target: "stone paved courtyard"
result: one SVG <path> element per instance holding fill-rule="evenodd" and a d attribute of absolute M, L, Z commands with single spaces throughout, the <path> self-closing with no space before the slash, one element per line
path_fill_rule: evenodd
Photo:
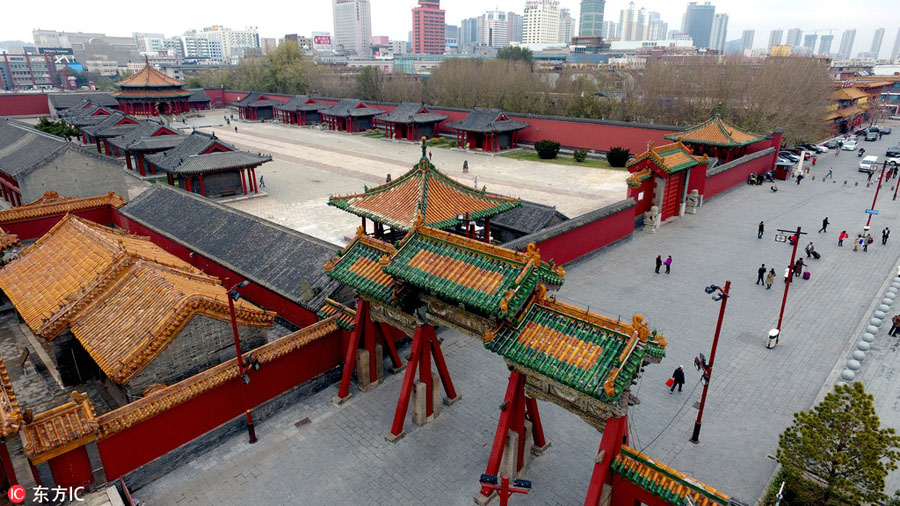
<path fill-rule="evenodd" d="M 700 212 L 667 224 L 651 236 L 638 231 L 632 238 L 567 267 L 567 280 L 558 298 L 623 320 L 640 311 L 670 342 L 663 364 L 649 367 L 634 391 L 642 402 L 630 410 L 632 446 L 746 503 L 753 503 L 764 490 L 774 470 L 778 434 L 789 424 L 795 411 L 809 408 L 831 386 L 845 354 L 855 343 L 900 261 L 900 202 L 891 201 L 892 184 L 883 187 L 872 226 L 875 235 L 889 225 L 896 235 L 883 247 L 878 240 L 865 252 L 836 247 L 837 234 L 844 229 L 854 236 L 862 230 L 875 188 L 855 169 L 859 158 L 848 152 L 822 155 L 809 180 L 780 183 L 780 192 L 770 193 L 767 186 L 741 186 L 704 204 Z M 433 424 L 418 428 L 406 421 L 407 436 L 395 445 L 385 442 L 402 377 L 387 375 L 385 383 L 370 393 L 356 392 L 350 402 L 337 408 L 330 403 L 336 384 L 258 425 L 259 443 L 250 447 L 243 433 L 134 494 L 148 504 L 405 504 L 471 504 L 479 475 L 484 469 L 506 383 L 504 361 L 484 350 L 477 340 L 446 330 L 444 349 L 461 401 L 444 409 Z M 547 403 L 539 404 L 551 450 L 533 461 L 529 475 L 535 485 L 531 496 L 514 498 L 513 504 L 582 504 L 601 435 L 577 417 Z M 900 429 L 898 342 L 886 335 L 887 325 L 880 330 L 860 377 L 874 394 L 883 424 Z M 799 226 L 809 233 L 800 243 L 814 242 L 823 259 L 809 261 L 812 280 L 792 283 L 779 346 L 766 350 L 765 335 L 776 324 L 783 286 L 781 274 L 790 257 L 790 246 L 773 241 L 775 229 Z M 728 304 L 699 445 L 688 443 L 701 390 L 691 361 L 699 351 L 708 355 L 719 307 L 702 289 L 712 283 L 722 284 L 732 280 L 732 296 Z M 678 365 L 687 366 L 686 391 L 670 395 L 663 383 Z M 753 285 L 760 262 L 776 269 L 776 284 L 769 290 Z M 673 256 L 672 274 L 653 274 L 653 260 L 657 254 Z M 865 146 L 877 155 L 896 142 L 896 135 Z M 900 486 L 900 474 L 892 474 L 887 493 Z M 764 239 L 755 237 L 758 221 L 767 223 Z M 835 181 L 820 181 L 827 168 L 834 167 Z M 816 233 L 826 215 L 831 223 L 826 234 Z M 312 422 L 298 427 L 294 424 L 307 417 Z"/>

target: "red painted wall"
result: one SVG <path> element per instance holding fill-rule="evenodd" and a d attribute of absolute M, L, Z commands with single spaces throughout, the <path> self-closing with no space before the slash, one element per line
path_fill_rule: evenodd
<path fill-rule="evenodd" d="M 251 372 L 251 383 L 245 386 L 238 377 L 227 383 L 129 428 L 98 441 L 98 447 L 107 478 L 111 481 L 153 460 L 236 417 L 243 416 L 245 409 L 254 407 L 328 370 L 340 361 L 340 333 L 336 332 L 312 342 L 308 345 L 273 362 L 265 364 L 257 371 Z M 267 437 L 264 428 L 258 431 L 260 439 Z"/>
<path fill-rule="evenodd" d="M 614 505 L 632 505 L 639 504 L 635 501 L 651 506 L 668 506 L 673 504 L 657 496 L 650 493 L 625 479 L 617 474 L 613 474 L 611 504 Z"/>
<path fill-rule="evenodd" d="M 641 186 L 637 188 L 628 187 L 627 196 L 636 200 L 636 205 L 634 208 L 634 216 L 637 216 L 650 210 L 653 202 L 655 181 L 653 176 L 642 182 Z M 641 193 L 643 193 L 642 199 L 637 200 Z"/>
<path fill-rule="evenodd" d="M 692 190 L 697 189 L 700 195 L 703 195 L 706 187 L 706 179 L 707 165 L 702 164 L 690 168 L 690 170 L 687 188 L 687 195 L 689 195 Z"/>
<path fill-rule="evenodd" d="M 115 225 L 132 233 L 149 237 L 153 243 L 206 273 L 217 277 L 232 284 L 244 281 L 242 277 L 212 260 L 203 256 L 199 253 L 195 253 L 193 258 L 189 257 L 192 251 L 116 212 L 113 218 Z M 241 289 L 240 293 L 252 302 L 269 310 L 277 312 L 279 316 L 302 328 L 320 320 L 315 314 L 274 292 L 256 284 L 251 280 L 249 285 Z"/>
<path fill-rule="evenodd" d="M 0 116 L 49 115 L 49 105 L 48 96 L 44 94 L 0 94 Z"/>
<path fill-rule="evenodd" d="M 49 460 L 48 463 L 56 485 L 64 488 L 75 487 L 88 486 L 93 483 L 93 479 L 90 461 L 85 447 L 81 446 L 73 450 Z"/>
<path fill-rule="evenodd" d="M 758 174 L 771 170 L 774 166 L 776 153 L 772 153 L 772 155 L 760 157 L 726 171 L 710 177 L 706 179 L 705 190 L 703 193 L 705 200 L 732 187 L 741 184 L 745 184 L 751 172 L 755 172 Z"/>
<path fill-rule="evenodd" d="M 0 225 L 6 232 L 18 235 L 20 240 L 27 240 L 37 238 L 43 235 L 51 229 L 65 214 L 56 214 L 58 215 L 49 216 L 38 219 L 12 222 L 7 222 L 0 220 Z M 105 206 L 77 211 L 71 214 L 105 225 L 110 225 L 114 224 L 113 217 L 113 208 L 107 205 L 103 205 Z"/>
<path fill-rule="evenodd" d="M 629 207 L 619 212 L 583 226 L 564 234 L 536 244 L 543 260 L 552 260 L 558 264 L 564 264 L 581 257 L 611 243 L 628 236 L 634 231 L 634 207 Z"/>

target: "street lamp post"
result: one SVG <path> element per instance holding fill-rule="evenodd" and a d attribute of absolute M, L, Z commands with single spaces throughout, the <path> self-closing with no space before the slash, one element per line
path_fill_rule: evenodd
<path fill-rule="evenodd" d="M 723 321 L 725 309 L 727 301 L 730 296 L 730 280 L 727 280 L 724 288 L 714 285 L 707 287 L 706 292 L 711 294 L 714 292 L 719 292 L 713 296 L 713 300 L 721 300 L 720 308 L 713 342 L 711 350 L 709 363 L 703 365 L 704 373 L 706 377 L 706 381 L 703 390 L 697 418 L 694 427 L 692 436 L 689 441 L 695 444 L 699 444 L 699 437 L 702 421 L 702 417 L 708 392 L 708 388 L 710 383 L 712 370 L 716 354 L 717 346 Z"/>
<path fill-rule="evenodd" d="M 783 314 L 786 306 L 786 302 L 790 285 L 793 278 L 794 263 L 796 258 L 796 254 L 801 235 L 807 235 L 801 231 L 801 227 L 798 226 L 796 231 L 778 229 L 778 232 L 789 233 L 794 234 L 796 238 L 794 242 L 791 259 L 789 266 L 790 271 L 786 280 L 782 303 L 779 314 L 778 322 L 776 328 L 778 332 L 775 343 L 777 344 L 780 339 L 780 334 L 782 327 Z"/>
<path fill-rule="evenodd" d="M 227 292 L 230 316 L 235 346 L 236 352 L 236 363 L 238 368 L 239 376 L 245 385 L 250 383 L 249 371 L 252 367 L 256 371 L 259 367 L 259 362 L 254 359 L 245 365 L 241 351 L 234 301 L 240 298 L 240 294 L 235 290 L 246 286 L 250 283 L 245 280 L 232 286 Z M 258 440 L 255 433 L 255 429 L 250 409 L 246 409 L 247 424 L 250 444 L 256 443 Z"/>

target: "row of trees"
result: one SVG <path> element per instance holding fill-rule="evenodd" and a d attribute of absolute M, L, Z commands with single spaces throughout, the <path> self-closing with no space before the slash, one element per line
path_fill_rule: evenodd
<path fill-rule="evenodd" d="M 779 127 L 785 129 L 787 141 L 817 141 L 827 134 L 823 120 L 831 84 L 824 62 L 809 58 L 769 58 L 760 63 L 697 58 L 682 62 L 654 61 L 642 70 L 567 69 L 551 72 L 535 71 L 533 54 L 524 48 L 503 48 L 496 59 L 459 58 L 447 60 L 433 70 L 429 78 L 402 74 L 396 67 L 391 75 L 378 68 L 369 66 L 350 74 L 344 69 L 314 64 L 294 43 L 286 42 L 264 57 L 243 60 L 237 67 L 203 74 L 188 81 L 190 87 L 213 87 L 297 94 L 310 93 L 337 98 L 350 97 L 379 101 L 423 101 L 430 104 L 451 107 L 496 107 L 511 112 L 542 114 L 673 125 L 690 125 L 706 120 L 721 102 L 723 115 L 741 127 L 752 131 L 769 132 Z"/>

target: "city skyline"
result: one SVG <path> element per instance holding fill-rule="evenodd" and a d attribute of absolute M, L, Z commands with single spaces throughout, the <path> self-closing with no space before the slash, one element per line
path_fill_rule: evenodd
<path fill-rule="evenodd" d="M 222 0 L 215 15 L 199 4 L 163 2 L 173 8 L 178 7 L 180 15 L 176 19 L 171 16 L 168 8 L 148 9 L 138 18 L 125 18 L 113 24 L 106 19 L 92 15 L 120 6 L 108 0 L 96 0 L 92 9 L 83 12 L 69 10 L 60 0 L 48 0 L 32 25 L 21 24 L 21 18 L 7 17 L 0 21 L 0 40 L 18 40 L 33 42 L 31 32 L 36 29 L 82 32 L 102 32 L 108 35 L 127 36 L 134 32 L 161 32 L 171 37 L 189 30 L 218 24 L 239 30 L 249 26 L 258 26 L 261 37 L 281 38 L 287 33 L 309 34 L 314 31 L 333 32 L 332 0 L 318 0 L 286 5 L 281 16 L 273 16 L 266 9 L 246 10 L 244 4 L 231 0 Z M 857 34 L 852 56 L 869 48 L 876 30 L 882 27 L 886 28 L 880 56 L 886 58 L 895 42 L 891 38 L 897 31 L 897 25 L 885 24 L 863 11 L 841 9 L 835 0 L 799 0 L 788 5 L 774 0 L 760 0 L 751 5 L 735 0 L 712 1 L 717 13 L 729 14 L 728 40 L 739 38 L 743 30 L 753 30 L 760 35 L 755 38 L 754 47 L 766 47 L 770 30 L 800 28 L 805 33 L 816 31 L 825 36 L 831 28 L 836 39 L 844 30 L 857 29 Z M 418 3 L 413 0 L 372 0 L 372 35 L 388 36 L 395 40 L 406 40 L 412 25 L 411 9 Z M 458 26 L 462 19 L 478 16 L 489 10 L 512 11 L 522 15 L 525 5 L 525 0 L 496 0 L 491 6 L 472 0 L 445 0 L 440 7 L 446 11 L 446 23 Z M 664 2 L 660 0 L 649 0 L 640 4 L 648 11 L 656 11 L 671 28 L 679 27 L 688 2 Z M 604 20 L 617 20 L 620 10 L 627 8 L 628 0 L 611 0 L 606 2 Z M 580 0 L 560 0 L 559 7 L 569 9 L 576 21 L 580 14 Z M 888 0 L 890 4 L 900 8 L 900 0 Z"/>

